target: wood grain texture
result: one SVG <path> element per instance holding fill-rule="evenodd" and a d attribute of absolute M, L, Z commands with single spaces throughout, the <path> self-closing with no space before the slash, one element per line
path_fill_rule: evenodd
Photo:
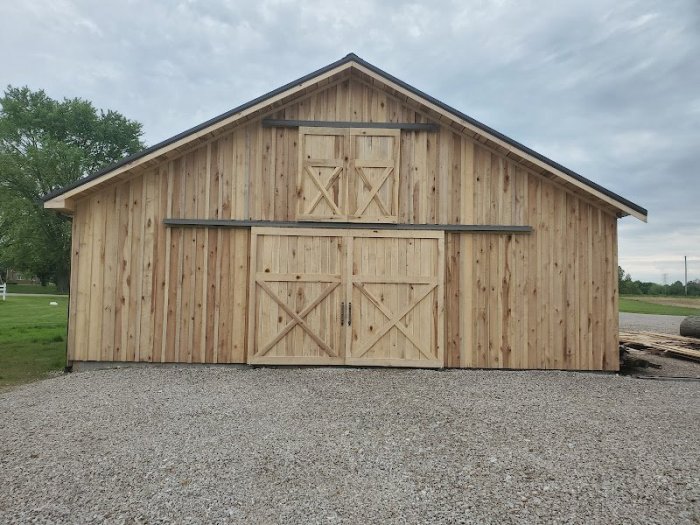
<path fill-rule="evenodd" d="M 164 228 L 164 218 L 299 221 L 300 198 L 313 199 L 299 178 L 308 149 L 296 128 L 262 128 L 261 118 L 365 122 L 429 122 L 426 111 L 359 78 L 345 78 L 309 92 L 233 129 L 189 146 L 176 156 L 118 180 L 76 202 L 73 230 L 70 319 L 68 340 L 69 360 L 241 363 L 248 361 L 251 303 L 249 283 L 250 231 L 229 229 Z M 343 160 L 343 170 L 356 171 L 358 162 L 367 164 L 367 184 L 356 174 L 354 187 L 345 197 L 356 209 L 405 224 L 490 224 L 533 226 L 532 234 L 448 233 L 444 244 L 444 317 L 439 321 L 443 364 L 449 367 L 515 368 L 617 370 L 617 223 L 612 211 L 571 188 L 554 182 L 508 156 L 445 124 L 438 131 L 398 130 L 372 138 L 354 127 L 354 139 L 330 140 L 311 146 L 322 160 Z M 305 240 L 298 236 L 280 239 L 255 256 L 276 259 L 274 271 L 281 276 L 308 262 L 314 274 L 331 274 L 336 261 L 332 246 L 319 239 Z M 374 250 L 357 241 L 354 257 L 373 271 L 401 275 L 403 261 L 396 258 L 397 237 Z M 401 357 L 407 361 L 422 361 L 411 339 L 423 346 L 428 344 L 408 326 L 405 333 L 392 328 L 379 344 L 389 357 L 402 349 L 414 355 Z M 306 296 L 321 293 L 322 282 L 299 284 L 276 281 L 267 285 L 297 309 Z M 274 350 L 282 360 L 310 341 L 296 327 Z M 324 341 L 333 335 L 326 325 L 335 313 L 325 306 L 310 314 Z M 280 303 L 269 304 L 265 313 L 270 333 L 289 316 Z M 418 292 L 386 285 L 385 296 L 396 304 L 412 301 Z M 405 316 L 416 326 L 438 322 L 420 307 Z M 410 248 L 420 271 L 432 256 L 423 254 L 421 240 Z M 384 314 L 367 309 L 367 323 L 379 323 Z M 398 178 L 386 173 L 388 158 L 395 159 Z M 327 198 L 316 207 L 332 219 Z M 291 258 L 279 258 L 281 252 L 296 254 Z M 310 133 L 325 133 L 320 127 Z"/>

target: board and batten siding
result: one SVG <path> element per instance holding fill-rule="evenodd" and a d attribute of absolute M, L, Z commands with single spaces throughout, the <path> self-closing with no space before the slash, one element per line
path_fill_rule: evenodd
<path fill-rule="evenodd" d="M 264 127 L 258 118 L 145 172 L 108 186 L 77 201 L 74 215 L 68 359 L 72 361 L 118 361 L 246 363 L 250 231 L 246 229 L 164 227 L 164 218 L 296 221 L 298 210 L 299 129 Z M 585 369 L 618 370 L 617 257 L 617 220 L 615 213 L 532 172 L 512 160 L 443 125 L 438 131 L 400 131 L 398 222 L 409 224 L 476 224 L 533 226 L 530 234 L 447 233 L 445 237 L 445 367 Z M 336 83 L 265 116 L 274 119 L 374 122 L 429 122 L 418 109 L 352 77 Z"/>

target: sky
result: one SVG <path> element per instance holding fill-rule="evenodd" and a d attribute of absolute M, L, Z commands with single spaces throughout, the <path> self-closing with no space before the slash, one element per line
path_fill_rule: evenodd
<path fill-rule="evenodd" d="M 150 146 L 353 52 L 382 69 L 649 210 L 648 224 L 628 216 L 619 221 L 619 264 L 636 279 L 659 282 L 683 280 L 683 256 L 687 254 L 689 279 L 700 278 L 700 4 L 697 0 L 583 0 L 502 0 L 409 2 L 370 0 L 142 1 L 0 0 L 0 84 L 43 89 L 54 99 L 81 97 L 104 109 L 113 109 L 143 124 L 145 141 Z"/>

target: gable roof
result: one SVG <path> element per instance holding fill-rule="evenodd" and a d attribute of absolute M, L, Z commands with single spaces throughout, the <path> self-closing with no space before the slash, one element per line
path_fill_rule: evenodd
<path fill-rule="evenodd" d="M 647 210 L 478 121 L 391 75 L 351 53 L 341 59 L 198 125 L 117 162 L 61 188 L 55 190 L 44 197 L 45 208 L 71 211 L 72 207 L 68 201 L 85 193 L 92 187 L 139 166 L 144 163 L 161 158 L 161 154 L 210 135 L 218 129 L 243 120 L 274 104 L 299 95 L 327 82 L 335 75 L 351 68 L 360 71 L 373 79 L 420 104 L 421 108 L 437 114 L 441 123 L 450 120 L 464 131 L 485 139 L 486 143 L 505 153 L 516 157 L 531 166 L 540 168 L 562 183 L 582 190 L 616 208 L 620 215 L 632 215 L 643 221 L 647 221 Z"/>

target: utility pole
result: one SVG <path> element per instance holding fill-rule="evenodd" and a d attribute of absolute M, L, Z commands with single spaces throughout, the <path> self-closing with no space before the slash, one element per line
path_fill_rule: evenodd
<path fill-rule="evenodd" d="M 688 294 L 688 290 L 687 286 L 688 284 L 687 271 L 687 256 L 684 256 L 685 270 L 685 293 L 686 297 Z"/>

